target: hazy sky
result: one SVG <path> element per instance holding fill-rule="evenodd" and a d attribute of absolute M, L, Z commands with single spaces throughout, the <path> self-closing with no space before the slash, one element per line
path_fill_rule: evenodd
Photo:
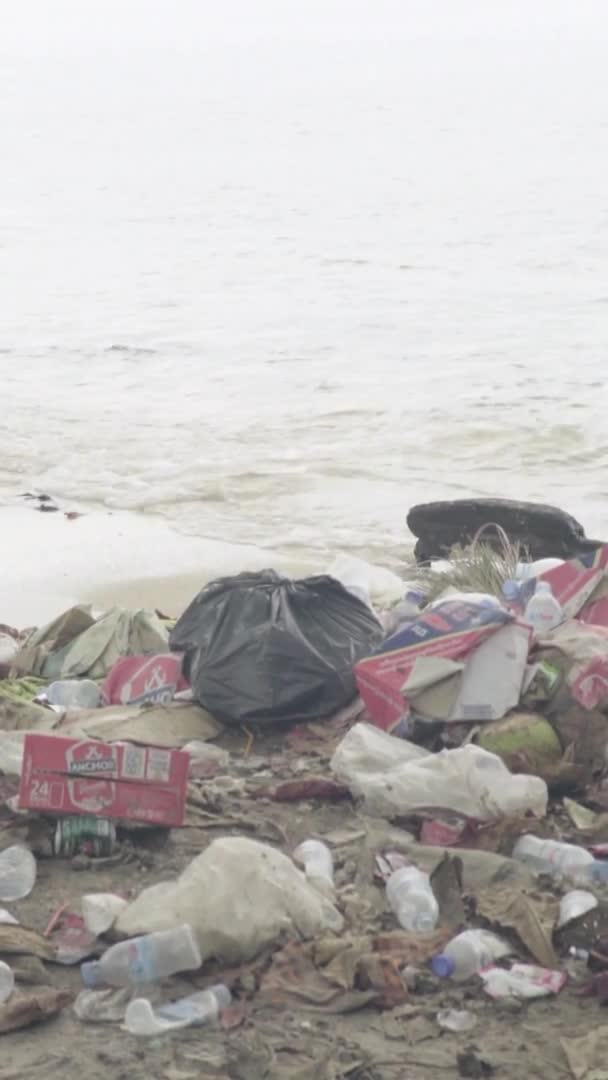
<path fill-rule="evenodd" d="M 608 21 L 608 4 L 603 0 L 451 0 L 305 0 L 190 0 L 20 0 L 9 5 L 8 0 L 0 0 L 2 27 L 0 53 L 17 55 L 84 52 L 100 49 L 114 51 L 167 48 L 194 51 L 218 40 L 285 37 L 336 38 L 370 35 L 370 7 L 373 3 L 378 38 L 387 35 L 409 38 L 421 35 L 464 38 L 503 36 L 523 40 L 530 34 L 551 38 L 589 33 Z"/>

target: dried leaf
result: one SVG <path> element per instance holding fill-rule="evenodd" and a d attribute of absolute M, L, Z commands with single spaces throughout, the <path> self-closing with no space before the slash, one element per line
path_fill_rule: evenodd
<path fill-rule="evenodd" d="M 563 798 L 563 804 L 570 819 L 577 829 L 582 830 L 593 830 L 598 820 L 598 815 L 593 811 L 569 798 Z"/>
<path fill-rule="evenodd" d="M 267 798 L 279 802 L 290 802 L 308 799 L 317 798 L 333 802 L 350 797 L 350 791 L 347 786 L 327 777 L 312 776 L 304 778 L 285 781 L 279 784 L 260 787 L 251 793 L 253 798 Z"/>
<path fill-rule="evenodd" d="M 56 958 L 56 949 L 54 945 L 40 934 L 35 931 L 19 926 L 0 924 L 0 954 L 27 954 L 51 961 Z"/>
<path fill-rule="evenodd" d="M 47 988 L 31 994 L 24 995 L 16 992 L 11 995 L 9 1001 L 0 1006 L 0 1033 L 6 1033 L 45 1021 L 55 1015 L 74 1000 L 74 996 L 70 991 Z"/>
<path fill-rule="evenodd" d="M 558 903 L 553 897 L 545 896 L 540 898 L 507 884 L 499 884 L 481 892 L 477 898 L 477 912 L 489 921 L 502 927 L 514 930 L 521 942 L 541 966 L 553 969 L 560 965 L 552 944 L 552 932 L 556 922 L 558 910 Z"/>
<path fill-rule="evenodd" d="M 465 924 L 466 918 L 462 897 L 462 873 L 463 869 L 462 860 L 446 853 L 431 875 L 430 880 L 432 889 L 439 906 L 441 924 L 456 930 Z"/>

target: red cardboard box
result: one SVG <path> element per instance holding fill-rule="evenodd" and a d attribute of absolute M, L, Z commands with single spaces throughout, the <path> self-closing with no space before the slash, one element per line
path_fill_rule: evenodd
<path fill-rule="evenodd" d="M 110 744 L 92 740 L 78 740 L 39 734 L 32 734 L 25 737 L 23 765 L 19 791 L 19 807 L 59 815 L 80 814 L 137 821 L 160 826 L 179 826 L 183 824 L 190 758 L 188 754 L 180 751 L 118 743 Z"/>
<path fill-rule="evenodd" d="M 122 657 L 117 660 L 102 686 L 102 696 L 105 704 L 142 704 L 148 702 L 165 705 L 171 702 L 176 692 L 190 688 L 189 684 L 182 675 L 182 655 L 173 653 L 151 656 L 134 656 Z"/>
<path fill-rule="evenodd" d="M 512 621 L 513 616 L 498 606 L 448 598 L 436 607 L 425 610 L 412 622 L 388 638 L 372 656 L 361 660 L 353 666 L 358 690 L 374 724 L 381 729 L 389 732 L 394 730 L 409 712 L 409 703 L 401 690 L 420 656 L 438 656 L 453 659 L 463 658 L 491 634 Z"/>

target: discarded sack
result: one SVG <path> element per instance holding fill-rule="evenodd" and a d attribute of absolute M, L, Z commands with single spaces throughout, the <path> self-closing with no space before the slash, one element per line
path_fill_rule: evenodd
<path fill-rule="evenodd" d="M 180 618 L 170 636 L 170 649 L 185 652 L 184 673 L 190 680 L 196 700 L 225 723 L 274 722 L 290 723 L 327 716 L 348 703 L 356 693 L 352 666 L 379 643 L 383 629 L 369 608 L 330 576 L 320 576 L 294 581 L 281 577 L 271 570 L 219 579 L 203 589 Z"/>
<path fill-rule="evenodd" d="M 78 606 L 69 610 L 51 623 L 30 635 L 14 659 L 13 664 L 15 671 L 40 676 L 47 680 L 82 677 L 100 679 L 106 676 L 120 657 L 130 655 L 165 653 L 167 649 L 168 632 L 156 614 L 144 610 L 132 611 L 119 608 L 112 609 L 96 620 L 88 606 Z"/>
<path fill-rule="evenodd" d="M 471 744 L 456 749 L 420 756 L 420 748 L 363 724 L 356 724 L 337 747 L 331 762 L 331 769 L 339 779 L 348 784 L 354 796 L 363 798 L 366 810 L 371 814 L 383 817 L 399 817 L 431 809 L 446 809 L 473 819 L 484 821 L 531 812 L 539 816 L 545 816 L 548 796 L 546 783 L 538 777 L 526 775 L 512 775 L 499 757 Z M 373 750 L 366 763 L 365 746 Z"/>
<path fill-rule="evenodd" d="M 186 922 L 191 926 L 198 940 L 203 960 L 210 957 L 236 963 L 250 959 L 286 933 L 309 940 L 326 931 L 341 931 L 344 921 L 337 910 L 307 879 L 288 857 L 272 847 L 247 838 L 231 837 L 215 840 L 189 864 L 176 881 L 163 883 L 147 888 L 119 915 L 114 927 L 117 931 L 128 936 L 173 928 Z"/>

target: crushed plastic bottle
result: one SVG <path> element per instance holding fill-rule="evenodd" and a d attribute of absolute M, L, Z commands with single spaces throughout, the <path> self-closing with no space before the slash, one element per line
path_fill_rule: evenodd
<path fill-rule="evenodd" d="M 37 869 L 36 861 L 30 850 L 19 845 L 13 845 L 0 852 L 0 901 L 9 902 L 23 899 L 30 894 L 36 881 Z"/>
<path fill-rule="evenodd" d="M 124 1028 L 133 1035 L 149 1037 L 190 1026 L 198 1026 L 214 1021 L 224 1009 L 228 1007 L 232 999 L 229 989 L 223 984 L 218 984 L 208 989 L 181 999 L 173 1003 L 154 1008 L 146 998 L 137 998 L 130 1002 L 126 1010 Z"/>
<path fill-rule="evenodd" d="M 413 866 L 405 866 L 394 871 L 388 879 L 386 886 L 387 901 L 403 929 L 419 933 L 428 933 L 435 929 L 439 916 L 439 907 L 431 887 L 429 875 Z"/>
<path fill-rule="evenodd" d="M 198 969 L 202 963 L 200 950 L 190 926 L 184 925 L 171 930 L 155 932 L 115 944 L 97 961 L 86 962 L 81 965 L 81 973 L 84 984 L 89 988 L 104 986 L 120 987 L 155 981 L 178 972 Z"/>
<path fill-rule="evenodd" d="M 14 974 L 11 968 L 5 963 L 0 960 L 0 1004 L 8 1000 L 13 992 L 15 984 Z"/>
<path fill-rule="evenodd" d="M 87 1023 L 102 1023 L 115 1022 L 124 1020 L 126 1009 L 133 997 L 133 987 L 128 987 L 99 990 L 92 990 L 84 989 L 77 996 L 73 1005 L 74 1012 L 80 1021 Z"/>
<path fill-rule="evenodd" d="M 435 975 L 460 981 L 466 980 L 511 952 L 511 946 L 496 935 L 488 931 L 476 929 L 463 932 L 450 941 L 443 952 L 433 957 L 431 963 L 432 970 Z"/>
<path fill-rule="evenodd" d="M 293 852 L 294 861 L 303 864 L 307 879 L 312 883 L 318 883 L 333 891 L 334 885 L 334 876 L 333 859 L 330 849 L 321 841 L 309 839 L 302 842 Z"/>
<path fill-rule="evenodd" d="M 561 624 L 564 618 L 562 607 L 554 596 L 550 584 L 542 580 L 536 586 L 536 590 L 525 607 L 524 620 L 532 626 L 535 638 L 541 637 Z"/>
<path fill-rule="evenodd" d="M 97 708 L 101 703 L 101 691 L 99 687 L 94 681 L 87 679 L 71 679 L 69 680 L 58 680 L 50 684 L 45 693 L 48 703 L 61 709 L 90 709 Z"/>
<path fill-rule="evenodd" d="M 538 873 L 547 873 L 557 876 L 565 876 L 578 878 L 588 876 L 590 867 L 595 861 L 592 855 L 582 847 L 558 841 L 542 839 L 526 833 L 517 842 L 513 850 L 513 858 L 528 864 Z"/>

